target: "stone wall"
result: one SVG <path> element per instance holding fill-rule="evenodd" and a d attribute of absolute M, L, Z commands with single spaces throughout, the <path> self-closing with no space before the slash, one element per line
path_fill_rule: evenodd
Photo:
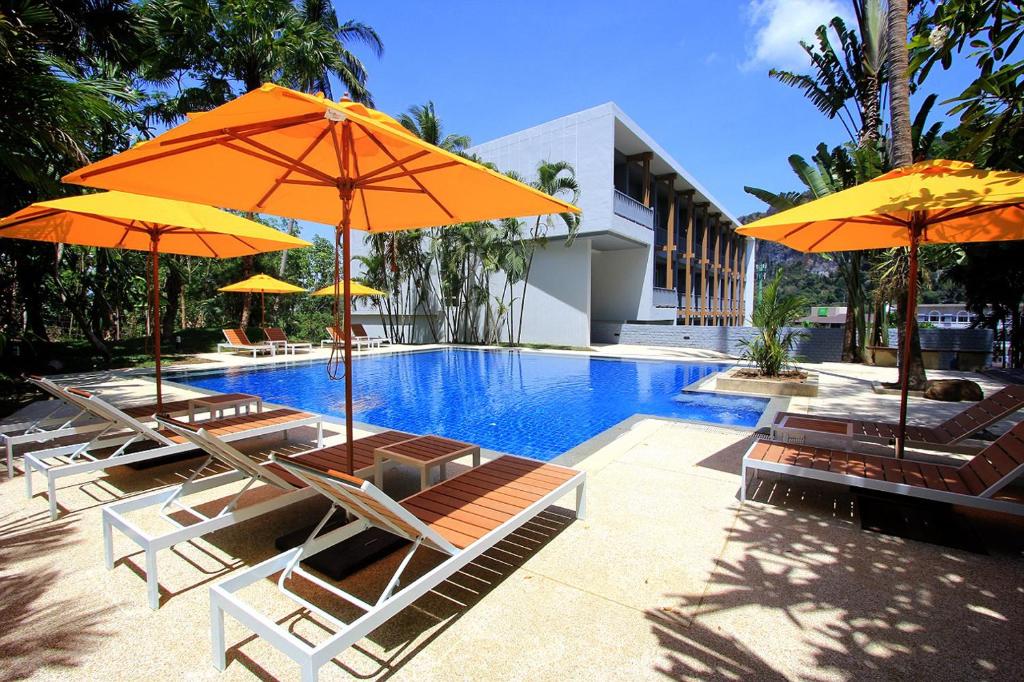
<path fill-rule="evenodd" d="M 725 327 L 707 326 L 642 324 L 595 322 L 592 326 L 591 339 L 592 343 L 620 343 L 638 345 L 664 346 L 716 351 L 738 357 L 743 351 L 742 342 L 754 336 L 757 332 L 756 328 L 735 326 Z M 811 362 L 839 361 L 841 357 L 843 332 L 842 328 L 812 328 L 799 330 L 804 334 L 795 345 L 794 354 L 797 358 Z"/>
<path fill-rule="evenodd" d="M 741 341 L 751 338 L 758 331 L 752 327 L 730 327 L 594 322 L 591 327 L 591 342 L 675 347 L 715 351 L 739 357 L 743 349 Z M 991 352 L 993 337 L 992 330 L 966 329 L 921 329 L 922 350 Z M 799 359 L 811 362 L 839 362 L 842 354 L 843 328 L 813 328 L 801 329 L 803 336 L 796 343 L 793 354 Z M 890 329 L 890 346 L 895 347 L 897 342 L 896 329 Z"/>

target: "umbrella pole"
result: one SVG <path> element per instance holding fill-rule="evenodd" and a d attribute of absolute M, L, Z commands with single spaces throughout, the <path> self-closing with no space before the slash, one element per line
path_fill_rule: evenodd
<path fill-rule="evenodd" d="M 263 291 L 261 291 L 261 328 L 265 328 L 265 295 Z"/>
<path fill-rule="evenodd" d="M 345 422 L 346 434 L 346 448 L 349 474 L 355 474 L 354 462 L 353 425 L 352 421 L 353 409 L 352 345 L 351 322 L 351 273 L 350 246 L 351 236 L 349 202 L 345 202 L 343 225 L 343 262 L 344 276 L 343 283 L 344 315 L 344 350 L 346 418 Z M 382 481 L 376 481 L 377 485 L 382 485 Z"/>
<path fill-rule="evenodd" d="M 153 348 L 155 363 L 156 393 L 157 412 L 162 411 L 161 351 L 160 346 L 161 326 L 159 304 L 159 256 L 158 245 L 159 235 L 154 232 L 151 236 L 152 288 L 153 332 Z"/>
<path fill-rule="evenodd" d="M 918 246 L 921 229 L 918 217 L 915 213 L 910 226 L 909 266 L 908 279 L 904 345 L 901 366 L 901 378 L 900 413 L 897 433 L 895 454 L 896 458 L 903 458 L 904 453 L 909 385 L 911 346 L 913 327 L 916 322 L 916 306 L 918 271 Z"/>

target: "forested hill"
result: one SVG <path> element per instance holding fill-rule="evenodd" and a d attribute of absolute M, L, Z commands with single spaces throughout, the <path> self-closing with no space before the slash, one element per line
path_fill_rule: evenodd
<path fill-rule="evenodd" d="M 756 265 L 765 265 L 764 278 L 771 278 L 780 268 L 783 272 L 783 288 L 786 293 L 799 293 L 807 298 L 812 305 L 844 305 L 846 300 L 845 287 L 834 262 L 819 254 L 804 254 L 777 243 L 762 241 L 758 241 L 756 249 Z M 743 225 L 763 217 L 766 213 L 761 212 L 743 216 L 739 220 Z"/>

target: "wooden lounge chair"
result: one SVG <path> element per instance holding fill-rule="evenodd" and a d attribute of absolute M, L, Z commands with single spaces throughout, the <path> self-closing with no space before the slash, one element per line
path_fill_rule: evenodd
<path fill-rule="evenodd" d="M 1004 419 L 1024 407 L 1024 385 L 1010 385 L 969 407 L 937 426 L 906 426 L 906 446 L 935 450 L 948 450 L 963 449 L 961 442 L 982 430 Z M 857 441 L 884 444 L 893 443 L 899 426 L 895 423 L 880 422 L 784 412 L 780 412 L 775 418 L 772 428 L 772 440 L 793 443 L 807 442 L 851 448 Z"/>
<path fill-rule="evenodd" d="M 290 353 L 294 355 L 298 349 L 303 349 L 307 351 L 312 351 L 312 344 L 305 342 L 293 342 L 289 340 L 283 329 L 275 327 L 267 327 L 262 330 L 268 343 L 284 350 L 285 354 Z"/>
<path fill-rule="evenodd" d="M 47 443 L 59 439 L 66 442 L 68 438 L 93 434 L 110 426 L 110 422 L 99 418 L 81 405 L 74 402 L 74 394 L 68 395 L 62 387 L 51 380 L 37 376 L 30 376 L 25 379 L 51 396 L 56 406 L 46 416 L 34 421 L 6 425 L 0 436 L 0 441 L 5 445 L 8 477 L 13 478 L 14 472 L 15 446 Z M 148 420 L 157 412 L 155 402 L 119 408 L 130 416 Z M 188 399 L 162 403 L 162 411 L 172 415 L 186 414 L 191 410 Z M 226 394 L 225 397 L 241 397 L 242 394 Z M 52 417 L 59 413 L 63 416 Z"/>
<path fill-rule="evenodd" d="M 348 346 L 343 337 L 343 330 L 333 326 L 327 326 L 325 329 L 329 338 L 321 340 L 321 347 L 330 346 L 343 348 Z M 353 335 L 353 344 L 357 350 L 361 350 L 363 344 L 370 344 L 364 339 Z"/>
<path fill-rule="evenodd" d="M 102 511 L 105 558 L 107 569 L 114 569 L 113 529 L 117 528 L 143 550 L 145 554 L 148 601 L 152 609 L 159 608 L 159 585 L 157 573 L 157 555 L 159 551 L 284 507 L 315 495 L 316 491 L 276 463 L 260 460 L 243 453 L 199 423 L 187 423 L 160 415 L 157 419 L 160 426 L 188 441 L 209 456 L 181 485 L 107 504 Z M 353 441 L 357 476 L 371 474 L 374 469 L 374 449 L 416 437 L 412 434 L 397 431 L 385 431 Z M 324 448 L 319 440 L 316 448 L 290 457 L 295 462 L 307 462 L 337 470 L 347 470 L 347 452 L 344 444 Z M 203 513 L 188 503 L 189 496 L 244 481 L 239 492 L 230 498 L 219 511 Z M 160 535 L 149 532 L 131 521 L 130 515 L 140 510 L 157 507 L 160 515 L 173 529 Z M 278 489 L 282 493 L 245 506 L 239 506 L 241 496 L 258 482 Z M 201 478 L 202 474 L 215 463 L 229 467 L 227 472 Z M 180 521 L 173 515 L 183 515 L 188 521 Z"/>
<path fill-rule="evenodd" d="M 217 352 L 219 353 L 226 348 L 233 352 L 250 352 L 254 359 L 258 353 L 269 353 L 274 356 L 276 352 L 276 345 L 268 343 L 254 344 L 250 342 L 244 330 L 240 329 L 223 329 L 222 332 L 227 342 L 217 343 Z"/>
<path fill-rule="evenodd" d="M 585 516 L 585 472 L 506 455 L 397 502 L 369 482 L 325 467 L 271 457 L 275 461 L 327 497 L 333 505 L 351 514 L 357 520 L 317 537 L 332 515 L 329 511 L 303 545 L 239 573 L 210 588 L 214 665 L 222 671 L 226 664 L 224 614 L 228 613 L 300 665 L 302 681 L 317 680 L 319 668 L 485 552 L 575 488 L 577 517 Z M 412 544 L 379 598 L 370 603 L 303 569 L 300 562 L 372 526 L 410 540 Z M 287 598 L 316 614 L 338 629 L 314 647 L 242 599 L 239 591 L 281 571 L 277 586 Z M 364 612 L 348 624 L 290 590 L 285 583 L 296 574 Z M 440 552 L 446 559 L 427 573 L 400 587 L 399 582 L 414 553 L 422 546 Z"/>
<path fill-rule="evenodd" d="M 1024 503 L 995 497 L 1009 484 L 1024 472 L 1024 422 L 1018 424 L 961 466 L 943 465 L 808 446 L 765 441 L 755 442 L 744 456 L 741 468 L 741 500 L 745 501 L 748 484 L 747 472 L 765 471 L 952 504 L 1020 515 L 1024 515 Z"/>
<path fill-rule="evenodd" d="M 379 347 L 384 343 L 391 345 L 392 341 L 387 337 L 379 337 L 369 336 L 363 324 L 353 324 L 352 327 L 353 337 L 365 339 L 371 346 L 375 345 Z"/>
<path fill-rule="evenodd" d="M 175 433 L 152 427 L 91 393 L 73 388 L 66 388 L 69 398 L 109 424 L 86 442 L 33 451 L 24 455 L 26 490 L 29 499 L 33 496 L 33 471 L 46 475 L 51 519 L 57 519 L 58 513 L 56 482 L 61 478 L 189 452 L 195 449 L 194 445 Z M 307 426 L 316 426 L 318 442 L 322 439 L 323 420 L 321 416 L 288 408 L 282 408 L 254 414 L 247 414 L 197 423 L 211 433 L 229 441 L 238 440 L 282 432 L 286 438 L 289 429 Z"/>

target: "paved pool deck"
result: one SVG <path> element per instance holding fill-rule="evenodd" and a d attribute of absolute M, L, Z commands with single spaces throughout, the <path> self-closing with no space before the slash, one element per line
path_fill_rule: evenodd
<path fill-rule="evenodd" d="M 573 458 L 588 475 L 589 506 L 587 519 L 573 522 L 568 498 L 322 669 L 321 679 L 524 680 L 663 679 L 853 680 L 857 679 L 1024 680 L 1024 519 L 958 510 L 959 532 L 978 553 L 861 531 L 858 500 L 842 488 L 767 478 L 752 490 L 753 501 L 738 504 L 740 458 L 754 437 L 749 431 L 638 417 L 590 443 L 592 449 Z M 124 467 L 61 482 L 62 519 L 49 522 L 45 495 L 26 500 L 21 476 L 0 485 L 0 679 L 176 679 L 207 680 L 296 679 L 298 667 L 228 617 L 229 666 L 221 675 L 210 665 L 208 586 L 273 554 L 275 537 L 318 520 L 324 505 L 311 500 L 176 548 L 160 557 L 162 605 L 155 613 L 146 606 L 141 554 L 122 537 L 114 544 L 118 563 L 111 572 L 103 567 L 99 508 L 107 502 L 181 481 L 196 460 L 137 471 Z M 789 401 L 788 409 L 825 414 L 892 415 L 896 398 L 871 392 L 871 381 L 892 379 L 895 371 L 836 363 L 813 366 L 821 375 L 821 397 Z M 311 641 L 324 637 L 318 619 L 299 613 L 267 582 L 253 587 L 248 597 Z M 75 380 L 123 401 L 152 395 L 150 381 L 130 374 L 98 372 Z M 349 577 L 345 588 L 367 596 L 382 587 L 395 556 Z M 245 444 L 252 452 L 298 450 L 308 445 L 313 433 L 296 431 L 291 442 L 263 439 Z M 963 407 L 911 399 L 911 421 L 939 420 Z M 396 496 L 411 491 L 414 477 L 396 469 L 388 474 L 385 487 Z M 598 352 L 680 359 L 676 353 L 618 347 Z M 413 564 L 414 573 L 426 571 L 435 560 L 426 552 Z M 140 513 L 137 523 L 156 529 L 160 518 Z M 999 384 L 971 374 L 989 392 Z M 167 398 L 188 395 L 174 388 Z"/>

